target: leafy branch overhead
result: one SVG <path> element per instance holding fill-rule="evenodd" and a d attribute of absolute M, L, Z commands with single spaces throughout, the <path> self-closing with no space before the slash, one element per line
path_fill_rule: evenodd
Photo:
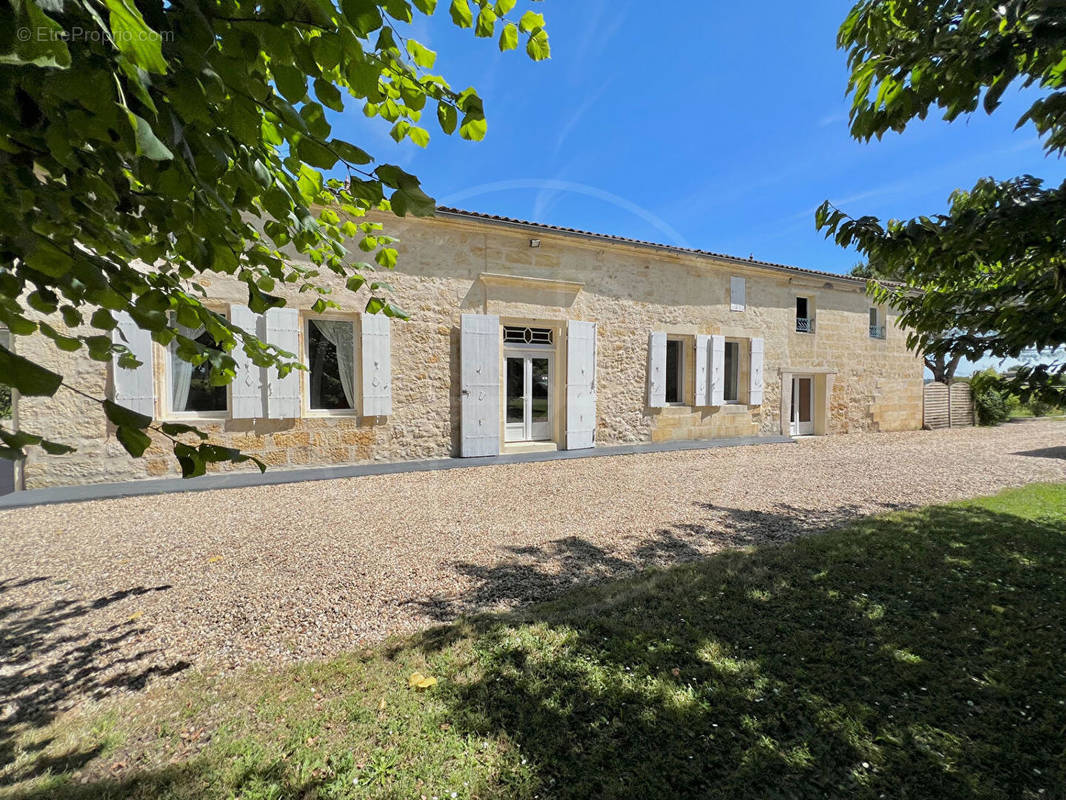
<path fill-rule="evenodd" d="M 954 192 L 947 213 L 883 222 L 872 216 L 854 217 L 826 202 L 816 213 L 816 225 L 843 247 L 855 247 L 903 287 L 873 282 L 874 295 L 899 307 L 902 323 L 911 329 L 910 344 L 933 356 L 1018 357 L 1032 347 L 1045 353 L 1066 342 L 1066 184 L 1048 187 L 1037 177 L 1025 175 L 1001 180 L 981 178 L 972 189 Z M 839 31 L 838 44 L 849 51 L 852 136 L 865 140 L 904 128 L 938 108 L 949 121 L 981 109 L 994 114 L 1009 87 L 1033 89 L 1038 95 L 1017 122 L 1017 128 L 1034 127 L 1048 154 L 1061 156 L 1066 148 L 1066 27 L 1060 0 L 1011 0 L 1002 3 L 950 0 L 928 3 L 917 0 L 865 0 L 854 7 Z M 1061 378 L 1066 365 L 1060 362 L 1020 369 L 1013 389 L 1025 399 L 1034 394 L 1058 403 L 1066 392 Z"/>
<path fill-rule="evenodd" d="M 291 370 L 293 355 L 273 348 L 205 306 L 202 276 L 221 273 L 246 284 L 249 308 L 258 313 L 283 304 L 280 287 L 314 294 L 316 311 L 339 306 L 322 279 L 326 271 L 342 277 L 351 292 L 367 288 L 366 310 L 402 317 L 405 313 L 387 300 L 387 285 L 366 274 L 396 264 L 395 241 L 365 214 L 380 207 L 399 215 L 432 215 L 435 205 L 414 176 L 335 134 L 330 115 L 354 111 L 383 120 L 394 139 L 425 147 L 430 139 L 427 114 L 442 133 L 479 141 L 488 131 L 483 104 L 474 88 L 456 89 L 433 71 L 437 53 L 403 33 L 416 16 L 436 13 L 437 0 L 270 0 L 261 3 L 244 0 L 19 0 L 0 5 L 0 203 L 0 324 L 17 337 L 44 335 L 58 351 L 86 351 L 91 359 L 135 367 L 136 359 L 111 335 L 121 311 L 187 362 L 210 364 L 212 384 L 225 385 L 235 376 L 234 348 L 240 348 L 259 366 Z M 455 24 L 510 51 L 524 41 L 528 56 L 539 61 L 550 54 L 543 16 L 507 0 L 452 0 L 447 11 Z M 63 385 L 61 377 L 0 347 L 0 384 L 48 397 Z M 215 346 L 187 339 L 179 326 L 207 329 Z M 123 434 L 125 449 L 137 456 L 144 440 Z M 144 432 L 148 425 L 119 425 Z"/>

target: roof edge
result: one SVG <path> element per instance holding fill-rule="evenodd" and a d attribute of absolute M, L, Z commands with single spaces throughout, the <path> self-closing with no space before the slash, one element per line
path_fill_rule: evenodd
<path fill-rule="evenodd" d="M 436 212 L 438 216 L 470 220 L 518 229 L 567 236 L 611 243 L 624 244 L 671 254 L 682 254 L 714 259 L 742 266 L 757 267 L 790 274 L 836 280 L 851 284 L 865 286 L 867 279 L 848 275 L 787 265 L 750 258 L 746 259 L 740 257 L 699 249 L 670 245 L 615 235 L 553 225 L 443 206 L 438 206 Z"/>

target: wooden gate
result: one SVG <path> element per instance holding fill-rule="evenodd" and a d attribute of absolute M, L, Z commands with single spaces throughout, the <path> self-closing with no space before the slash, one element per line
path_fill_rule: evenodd
<path fill-rule="evenodd" d="M 950 423 L 951 427 L 971 426 L 975 424 L 972 395 L 969 383 L 965 381 L 957 381 L 949 385 L 949 403 Z"/>
<path fill-rule="evenodd" d="M 974 409 L 969 383 L 965 381 L 957 381 L 949 385 L 937 382 L 927 383 L 924 388 L 924 403 L 923 424 L 926 429 L 933 429 L 974 425 Z"/>

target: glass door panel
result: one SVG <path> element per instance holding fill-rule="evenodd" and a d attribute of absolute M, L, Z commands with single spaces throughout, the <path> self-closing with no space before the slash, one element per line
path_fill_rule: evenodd
<path fill-rule="evenodd" d="M 799 405 L 799 411 L 798 418 L 800 423 L 810 423 L 813 421 L 812 414 L 812 387 L 813 381 L 809 378 L 800 378 Z"/>
<path fill-rule="evenodd" d="M 506 357 L 505 362 L 505 441 L 521 441 L 525 439 L 525 359 L 521 357 Z"/>
<path fill-rule="evenodd" d="M 794 377 L 792 389 L 792 404 L 790 418 L 792 435 L 808 435 L 814 433 L 813 418 L 813 377 Z"/>
<path fill-rule="evenodd" d="M 512 352 L 505 356 L 505 442 L 511 442 L 551 440 L 552 436 L 552 420 L 551 397 L 553 359 L 549 354 Z"/>
<path fill-rule="evenodd" d="M 550 420 L 550 360 L 546 357 L 533 357 L 529 359 L 530 387 L 530 439 L 537 441 L 551 439 Z"/>

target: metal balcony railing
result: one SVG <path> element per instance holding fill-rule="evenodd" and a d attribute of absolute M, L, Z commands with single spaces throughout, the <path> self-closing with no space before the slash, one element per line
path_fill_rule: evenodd
<path fill-rule="evenodd" d="M 884 339 L 886 334 L 885 331 L 886 331 L 885 326 L 881 325 L 870 325 L 870 337 L 878 339 Z"/>
<path fill-rule="evenodd" d="M 796 317 L 796 331 L 804 333 L 814 333 L 814 318 L 806 317 Z"/>

